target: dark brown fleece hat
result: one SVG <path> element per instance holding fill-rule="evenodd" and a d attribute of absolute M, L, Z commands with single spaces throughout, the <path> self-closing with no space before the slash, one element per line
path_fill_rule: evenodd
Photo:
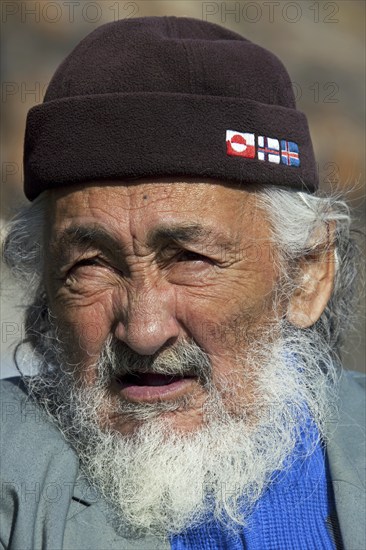
<path fill-rule="evenodd" d="M 317 170 L 306 118 L 296 107 L 289 76 L 283 65 L 273 54 L 239 35 L 215 24 L 190 18 L 169 16 L 128 19 L 103 25 L 83 39 L 59 67 L 49 85 L 43 104 L 34 107 L 28 112 L 24 153 L 25 194 L 31 201 L 48 188 L 98 180 L 171 176 L 188 176 L 200 178 L 214 178 L 239 184 L 258 183 L 273 184 L 313 192 L 318 186 Z"/>

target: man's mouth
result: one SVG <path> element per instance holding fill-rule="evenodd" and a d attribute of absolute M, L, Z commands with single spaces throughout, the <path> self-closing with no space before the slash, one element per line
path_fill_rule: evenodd
<path fill-rule="evenodd" d="M 196 379 L 196 376 L 168 375 L 150 372 L 145 373 L 139 373 L 127 374 L 118 378 L 119 391 L 125 399 L 132 401 L 153 401 L 163 399 L 172 399 L 189 390 L 189 388 Z"/>

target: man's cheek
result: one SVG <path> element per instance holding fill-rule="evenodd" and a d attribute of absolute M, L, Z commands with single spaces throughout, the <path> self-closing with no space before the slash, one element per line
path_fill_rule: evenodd
<path fill-rule="evenodd" d="M 83 322 L 78 324 L 75 328 L 76 329 L 77 343 L 81 354 L 86 354 L 89 356 L 99 355 L 102 346 L 106 339 L 107 334 L 104 326 L 96 319 L 91 316 Z"/>
<path fill-rule="evenodd" d="M 260 300 L 253 303 L 242 298 L 238 300 L 231 299 L 226 301 L 226 308 L 210 307 L 201 311 L 195 311 L 194 318 L 194 325 L 191 331 L 195 334 L 197 342 L 200 345 L 209 353 L 219 356 L 231 356 L 241 350 L 253 341 L 253 338 L 257 337 L 260 326 L 266 324 L 270 315 L 273 314 L 273 305 L 270 305 L 267 299 Z"/>
<path fill-rule="evenodd" d="M 63 315 L 57 318 L 58 332 L 66 354 L 72 356 L 76 362 L 90 362 L 100 355 L 100 352 L 110 333 L 111 327 L 111 323 L 105 309 L 101 307 L 96 307 L 82 308 L 73 308 Z"/>

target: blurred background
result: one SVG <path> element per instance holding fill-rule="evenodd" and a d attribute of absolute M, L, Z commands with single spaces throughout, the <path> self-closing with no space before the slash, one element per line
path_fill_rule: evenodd
<path fill-rule="evenodd" d="M 1 213 L 2 235 L 6 223 L 22 205 L 27 203 L 22 191 L 22 151 L 26 116 L 29 109 L 42 101 L 48 83 L 59 64 L 82 38 L 103 23 L 133 17 L 168 15 L 193 17 L 222 25 L 269 49 L 282 60 L 290 73 L 299 109 L 305 112 L 308 118 L 318 165 L 321 186 L 324 190 L 343 189 L 354 212 L 356 226 L 364 230 L 365 224 L 365 10 L 366 3 L 362 0 L 314 1 L 232 1 L 228 2 L 165 0 L 124 1 L 120 0 L 79 1 L 13 1 L 3 0 L 0 4 L 2 37 L 1 58 L 1 111 Z M 1 306 L 2 328 L 0 377 L 12 375 L 15 371 L 12 358 L 14 347 L 23 334 L 22 313 L 26 297 L 22 297 L 2 264 L 1 269 Z M 344 355 L 344 363 L 347 368 L 365 371 L 365 299 L 363 294 L 360 298 L 360 315 L 356 330 L 350 335 Z"/>

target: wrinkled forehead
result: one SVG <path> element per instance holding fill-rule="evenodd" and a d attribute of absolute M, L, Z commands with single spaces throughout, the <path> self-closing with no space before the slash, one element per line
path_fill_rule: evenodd
<path fill-rule="evenodd" d="M 255 196 L 251 189 L 246 190 L 216 181 L 171 180 L 164 178 L 157 181 L 141 180 L 134 182 L 124 182 L 92 183 L 48 191 L 48 227 L 61 228 L 73 223 L 90 222 L 118 227 L 128 225 L 130 229 L 157 224 L 194 223 L 225 227 L 236 227 L 246 221 L 253 220 L 255 212 Z"/>

